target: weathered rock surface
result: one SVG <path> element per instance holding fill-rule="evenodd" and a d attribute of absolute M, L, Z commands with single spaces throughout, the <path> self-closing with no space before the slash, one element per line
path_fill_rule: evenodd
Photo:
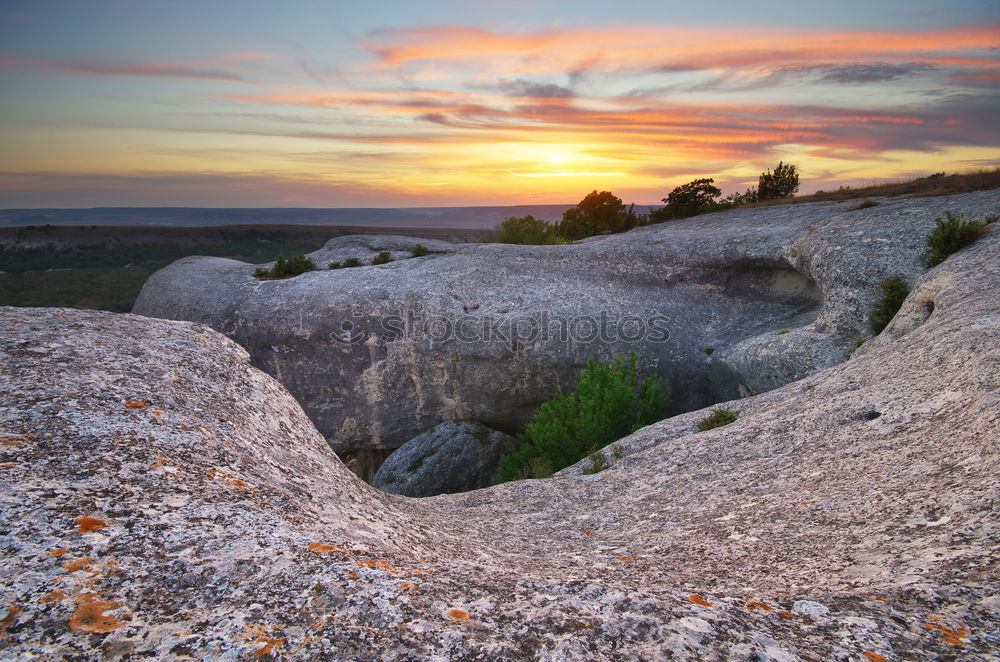
<path fill-rule="evenodd" d="M 520 429 L 540 403 L 569 386 L 590 357 L 604 360 L 635 349 L 646 367 L 672 383 L 675 411 L 686 411 L 780 386 L 846 360 L 857 339 L 867 337 L 869 308 L 880 295 L 877 282 L 897 273 L 914 281 L 922 272 L 923 238 L 946 209 L 980 219 L 1000 207 L 1000 191 L 989 191 L 941 198 L 888 200 L 866 210 L 846 211 L 846 203 L 819 203 L 736 210 L 592 239 L 570 246 L 453 245 L 449 252 L 377 266 L 308 273 L 285 281 L 258 281 L 251 276 L 255 266 L 218 258 L 185 258 L 151 276 L 134 307 L 138 314 L 203 322 L 247 347 L 254 363 L 288 387 L 335 450 L 346 457 L 360 449 L 390 449 L 446 420 L 475 420 L 512 434 Z M 367 250 L 367 258 L 382 250 L 407 250 L 424 239 L 338 237 L 315 255 L 319 265 Z"/>
<path fill-rule="evenodd" d="M 1000 648 L 1000 309 L 1000 231 L 993 226 L 984 237 L 923 276 L 893 323 L 846 362 L 773 391 L 725 405 L 742 412 L 735 424 L 694 434 L 704 410 L 654 424 L 619 442 L 628 455 L 600 474 L 514 482 L 479 491 L 414 500 L 381 493 L 358 481 L 341 464 L 281 385 L 250 366 L 246 351 L 201 325 L 114 314 L 44 309 L 0 309 L 0 577 L 0 656 L 4 659 L 192 659 L 499 660 L 991 660 Z"/>
<path fill-rule="evenodd" d="M 513 437 L 474 422 L 446 422 L 406 442 L 389 456 L 374 475 L 371 485 L 384 491 L 405 496 L 420 497 L 474 490 L 492 485 L 495 479 L 500 458 L 515 441 Z"/>
<path fill-rule="evenodd" d="M 0 657 L 7 659 L 195 659 L 492 660 L 992 660 L 1000 648 L 1000 298 L 1000 232 L 997 228 L 920 279 L 903 309 L 885 333 L 844 363 L 778 389 L 727 405 L 742 412 L 735 424 L 693 434 L 699 411 L 649 426 L 621 442 L 630 454 L 599 474 L 514 482 L 475 492 L 413 500 L 377 492 L 346 471 L 281 385 L 249 366 L 247 352 L 201 325 L 121 315 L 60 310 L 0 309 L 0 546 Z"/>

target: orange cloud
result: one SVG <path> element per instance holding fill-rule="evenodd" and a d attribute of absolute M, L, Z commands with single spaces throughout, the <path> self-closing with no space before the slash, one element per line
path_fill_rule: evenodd
<path fill-rule="evenodd" d="M 987 52 L 1000 47 L 1000 25 L 930 31 L 896 32 L 872 31 L 822 32 L 754 28 L 706 29 L 625 26 L 600 29 L 551 30 L 532 33 L 502 33 L 460 26 L 445 26 L 404 30 L 384 30 L 373 33 L 362 43 L 376 58 L 375 69 L 388 70 L 405 67 L 450 65 L 468 69 L 479 68 L 484 61 L 497 68 L 527 74 L 554 75 L 577 71 L 583 62 L 590 71 L 613 72 L 643 70 L 691 70 L 860 59 L 914 60 L 945 65 L 997 66 L 997 61 Z"/>

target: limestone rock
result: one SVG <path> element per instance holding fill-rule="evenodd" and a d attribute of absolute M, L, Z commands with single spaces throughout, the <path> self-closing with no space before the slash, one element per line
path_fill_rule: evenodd
<path fill-rule="evenodd" d="M 2 659 L 181 659 L 516 660 L 907 659 L 990 659 L 1000 647 L 1000 612 L 996 608 L 1000 538 L 1000 390 L 1000 233 L 993 227 L 980 240 L 915 280 L 909 304 L 934 307 L 919 326 L 911 316 L 847 361 L 776 389 L 725 406 L 741 410 L 736 423 L 695 433 L 699 411 L 649 426 L 620 442 L 630 453 L 599 474 L 518 481 L 467 493 L 412 499 L 377 492 L 346 470 L 282 385 L 251 366 L 247 351 L 200 324 L 103 313 L 47 309 L 0 309 L 0 645 Z M 824 618 L 798 617 L 792 609 L 799 600 L 816 601 L 831 610 Z"/>
<path fill-rule="evenodd" d="M 1000 207 L 1000 191 L 985 191 L 941 198 L 887 200 L 869 209 L 848 211 L 849 203 L 816 203 L 733 210 L 587 240 L 571 246 L 452 245 L 447 252 L 375 266 L 308 273 L 288 280 L 259 281 L 252 277 L 254 265 L 216 258 L 183 258 L 153 275 L 143 288 L 134 312 L 157 317 L 201 322 L 229 336 L 248 350 L 255 365 L 272 375 L 289 389 L 336 451 L 343 454 L 390 449 L 446 420 L 475 420 L 508 433 L 517 433 L 540 404 L 570 386 L 589 358 L 606 359 L 635 350 L 644 368 L 672 384 L 674 413 L 775 388 L 847 360 L 859 339 L 868 337 L 868 314 L 884 277 L 900 274 L 914 282 L 923 273 L 924 237 L 946 210 L 980 219 Z M 404 250 L 425 239 L 363 237 L 334 239 L 315 255 L 320 265 L 364 248 L 370 257 L 380 250 Z"/>
<path fill-rule="evenodd" d="M 489 486 L 495 481 L 499 460 L 509 446 L 515 442 L 514 438 L 474 422 L 446 422 L 406 442 L 390 455 L 375 474 L 371 484 L 375 487 L 390 493 L 419 497 L 467 491 Z"/>

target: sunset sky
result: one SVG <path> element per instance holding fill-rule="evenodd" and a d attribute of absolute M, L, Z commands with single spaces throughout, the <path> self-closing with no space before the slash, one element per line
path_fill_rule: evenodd
<path fill-rule="evenodd" d="M 552 0 L 433 1 L 95 0 L 0 0 L 0 207 L 176 206 L 243 207 L 369 207 L 575 203 L 593 189 L 611 190 L 628 202 L 658 203 L 673 187 L 699 177 L 713 177 L 726 193 L 744 189 L 781 159 L 800 167 L 803 192 L 946 171 L 955 172 L 1000 165 L 1000 5 L 998 0 L 785 2 L 556 1 Z"/>

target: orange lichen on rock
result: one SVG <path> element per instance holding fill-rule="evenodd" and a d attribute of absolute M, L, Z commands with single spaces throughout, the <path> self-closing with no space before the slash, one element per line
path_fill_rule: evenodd
<path fill-rule="evenodd" d="M 46 604 L 54 602 L 59 602 L 67 598 L 66 594 L 60 590 L 53 590 L 43 595 L 39 598 L 38 602 L 42 604 Z"/>
<path fill-rule="evenodd" d="M 308 544 L 308 549 L 316 553 L 325 554 L 333 552 L 340 552 L 345 550 L 336 545 L 333 545 L 313 542 Z"/>
<path fill-rule="evenodd" d="M 20 439 L 2 438 L 4 439 L 0 439 L 0 447 L 16 448 L 23 447 L 26 443 Z"/>
<path fill-rule="evenodd" d="M 87 516 L 77 517 L 78 531 L 81 533 L 96 531 L 107 527 L 108 523 L 104 520 Z"/>
<path fill-rule="evenodd" d="M 245 626 L 248 634 L 244 635 L 244 639 L 253 645 L 264 644 L 263 647 L 251 653 L 248 653 L 245 657 L 261 658 L 271 654 L 277 648 L 282 648 L 285 644 L 287 640 L 283 637 L 273 637 L 269 636 L 269 631 L 274 629 L 276 626 L 262 626 L 249 624 Z"/>
<path fill-rule="evenodd" d="M 7 469 L 12 468 L 16 466 L 16 462 L 7 462 L 5 463 L 0 463 L 0 469 Z"/>
<path fill-rule="evenodd" d="M 885 602 L 890 602 L 889 598 L 881 595 L 871 593 L 863 592 L 859 595 L 880 601 Z"/>
<path fill-rule="evenodd" d="M 149 407 L 151 404 L 143 401 L 125 401 L 125 405 L 129 408 L 134 409 L 143 409 Z"/>
<path fill-rule="evenodd" d="M 697 594 L 690 594 L 687 599 L 691 602 L 698 605 L 706 607 L 714 607 L 713 603 L 709 602 L 704 596 Z"/>
<path fill-rule="evenodd" d="M 618 561 L 625 563 L 632 562 L 634 559 L 631 557 L 623 556 L 625 557 L 618 557 Z"/>
<path fill-rule="evenodd" d="M 378 559 L 372 560 L 357 560 L 356 563 L 359 567 L 370 567 L 381 571 L 399 574 L 400 571 L 398 570 L 386 561 Z"/>
<path fill-rule="evenodd" d="M 109 633 L 123 626 L 124 621 L 107 615 L 103 612 L 119 608 L 121 603 L 99 600 L 90 597 L 85 598 L 81 595 L 81 602 L 70 618 L 69 628 L 73 630 L 94 633 Z"/>
<path fill-rule="evenodd" d="M 461 609 L 453 608 L 448 611 L 445 616 L 447 619 L 458 622 L 461 622 L 469 620 L 470 616 L 469 612 Z"/>
<path fill-rule="evenodd" d="M 70 547 L 61 547 L 59 548 L 54 548 L 50 549 L 46 552 L 49 557 L 59 557 L 64 555 L 70 551 Z"/>
<path fill-rule="evenodd" d="M 955 629 L 950 628 L 937 624 L 927 623 L 924 627 L 930 629 L 936 630 L 942 634 L 942 642 L 951 645 L 962 646 L 966 645 L 965 639 L 971 632 L 968 628 L 961 626 Z"/>
<path fill-rule="evenodd" d="M 8 612 L 2 621 L 0 621 L 0 639 L 6 637 L 7 632 L 17 621 L 18 616 L 23 610 L 15 604 L 13 604 L 8 608 Z"/>
<path fill-rule="evenodd" d="M 69 572 L 73 572 L 87 568 L 94 563 L 94 559 L 90 557 L 79 557 L 62 566 L 63 568 Z"/>
<path fill-rule="evenodd" d="M 210 477 L 219 479 L 231 486 L 241 490 L 249 489 L 249 484 L 231 473 L 221 470 L 211 470 L 207 472 Z"/>
<path fill-rule="evenodd" d="M 789 619 L 793 619 L 797 616 L 792 612 L 787 610 L 780 610 L 779 609 L 778 614 L 785 618 Z"/>
<path fill-rule="evenodd" d="M 886 658 L 879 654 L 874 652 L 866 651 L 862 654 L 873 662 L 889 662 Z"/>
<path fill-rule="evenodd" d="M 582 534 L 586 536 L 592 535 L 593 531 L 588 529 L 582 531 Z"/>
<path fill-rule="evenodd" d="M 774 611 L 774 607 L 766 603 L 759 601 L 751 600 L 744 603 L 744 609 L 748 611 L 758 611 L 770 612 Z"/>
<path fill-rule="evenodd" d="M 399 586 L 400 589 L 411 593 L 417 590 L 417 585 L 410 581 L 402 581 Z"/>

